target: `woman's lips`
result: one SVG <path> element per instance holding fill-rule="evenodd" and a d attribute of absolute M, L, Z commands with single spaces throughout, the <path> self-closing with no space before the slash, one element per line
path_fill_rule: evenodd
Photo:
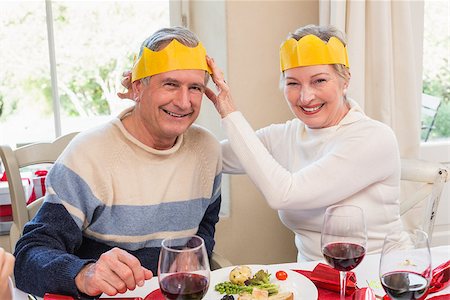
<path fill-rule="evenodd" d="M 324 105 L 324 103 L 314 106 L 307 106 L 309 107 L 302 106 L 300 107 L 305 114 L 314 114 L 320 111 L 320 110 Z"/>

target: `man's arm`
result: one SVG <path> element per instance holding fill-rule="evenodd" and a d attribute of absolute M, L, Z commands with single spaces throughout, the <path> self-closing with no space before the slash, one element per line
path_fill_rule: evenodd
<path fill-rule="evenodd" d="M 204 239 L 208 257 L 211 257 L 215 243 L 214 237 L 215 233 L 215 226 L 219 219 L 219 214 L 221 203 L 221 194 L 219 194 L 216 200 L 208 206 L 208 207 L 199 226 L 197 234 Z"/>
<path fill-rule="evenodd" d="M 14 272 L 17 287 L 22 290 L 42 297 L 46 292 L 51 293 L 69 294 L 78 297 L 79 293 L 74 284 L 74 279 L 83 266 L 95 260 L 81 259 L 74 254 L 81 244 L 82 240 L 82 235 L 81 231 L 63 205 L 44 202 L 38 213 L 33 220 L 26 224 L 23 237 L 18 242 L 15 250 L 16 262 Z"/>

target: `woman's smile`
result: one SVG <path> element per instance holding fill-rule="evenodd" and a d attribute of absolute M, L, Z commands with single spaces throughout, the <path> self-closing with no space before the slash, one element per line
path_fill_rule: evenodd
<path fill-rule="evenodd" d="M 325 104 L 326 103 L 321 103 L 323 104 L 320 104 L 312 106 L 300 106 L 300 107 L 303 111 L 305 114 L 309 115 L 318 113 Z"/>

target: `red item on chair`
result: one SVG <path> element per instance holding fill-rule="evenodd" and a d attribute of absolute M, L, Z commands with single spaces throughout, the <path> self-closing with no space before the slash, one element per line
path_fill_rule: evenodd
<path fill-rule="evenodd" d="M 0 217 L 11 217 L 12 215 L 12 208 L 10 204 L 6 204 L 4 205 L 0 205 Z M 35 193 L 34 188 L 33 188 L 29 197 L 27 201 L 27 205 L 31 203 L 37 199 Z M 6 173 L 6 171 L 4 171 L 0 178 L 0 181 L 6 182 L 8 181 Z M 27 181 L 27 185 L 31 185 L 31 180 L 28 178 L 20 178 L 23 180 Z M 45 185 L 44 188 L 45 190 Z"/>
<path fill-rule="evenodd" d="M 12 216 L 12 206 L 9 204 L 5 204 L 7 205 L 0 205 L 0 217 L 5 217 Z"/>

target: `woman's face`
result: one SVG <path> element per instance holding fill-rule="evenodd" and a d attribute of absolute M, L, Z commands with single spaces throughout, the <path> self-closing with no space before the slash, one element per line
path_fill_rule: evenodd
<path fill-rule="evenodd" d="M 337 125 L 347 113 L 349 109 L 344 97 L 348 82 L 339 76 L 332 65 L 316 65 L 312 66 L 306 66 L 289 69 L 284 72 L 284 95 L 288 102 L 293 113 L 310 128 L 323 128 Z"/>

